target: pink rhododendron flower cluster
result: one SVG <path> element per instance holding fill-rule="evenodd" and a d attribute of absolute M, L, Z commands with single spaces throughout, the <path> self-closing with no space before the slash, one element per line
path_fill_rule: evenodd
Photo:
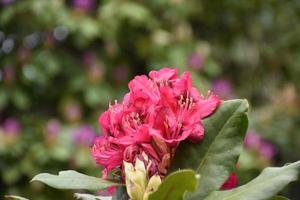
<path fill-rule="evenodd" d="M 158 71 L 151 71 L 148 78 L 146 75 L 136 76 L 129 84 L 130 91 L 125 96 L 122 103 L 117 103 L 110 105 L 109 109 L 100 116 L 99 121 L 102 128 L 102 135 L 96 139 L 92 149 L 92 154 L 97 163 L 105 167 L 104 177 L 112 170 L 116 168 L 123 170 L 123 161 L 134 163 L 137 158 L 143 161 L 148 168 L 149 175 L 157 174 L 163 177 L 166 173 L 171 161 L 180 142 L 186 139 L 196 143 L 202 140 L 205 132 L 201 120 L 213 113 L 221 101 L 214 95 L 209 93 L 207 98 L 200 94 L 198 90 L 192 86 L 192 81 L 189 73 L 185 72 L 179 77 L 176 69 L 164 68 Z M 146 154 L 150 160 L 145 160 L 142 154 Z"/>

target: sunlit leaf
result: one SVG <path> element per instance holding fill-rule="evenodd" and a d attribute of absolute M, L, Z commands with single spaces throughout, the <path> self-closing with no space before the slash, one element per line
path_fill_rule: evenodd
<path fill-rule="evenodd" d="M 156 192 L 155 192 L 151 194 L 150 193 L 149 200 L 179 200 L 183 199 L 183 196 L 186 191 L 193 191 L 197 188 L 198 180 L 197 176 L 193 170 L 182 170 L 174 172 L 165 178 L 162 183 L 159 187 Z"/>
<path fill-rule="evenodd" d="M 217 111 L 203 121 L 205 129 L 205 136 L 203 142 L 196 144 L 189 142 L 183 143 L 177 150 L 172 167 L 173 170 L 190 168 L 194 170 L 201 175 L 201 180 L 195 193 L 188 195 L 188 199 L 193 199 L 197 200 L 202 199 L 211 192 L 219 189 L 228 177 L 230 172 L 233 171 L 239 156 L 242 150 L 244 136 L 248 126 L 248 119 L 247 114 L 248 108 L 248 104 L 246 100 L 231 100 L 222 102 Z"/>
<path fill-rule="evenodd" d="M 102 179 L 100 178 L 88 176 L 84 174 L 82 174 L 72 170 L 67 170 L 69 171 L 60 171 L 58 175 L 54 175 L 46 173 L 42 173 L 35 176 L 31 181 L 39 181 L 44 183 L 52 187 L 59 189 L 78 189 L 95 190 L 99 190 L 107 188 L 113 186 L 117 186 L 122 184 L 117 182 Z"/>
<path fill-rule="evenodd" d="M 8 200 L 29 200 L 29 199 L 19 196 L 11 195 L 5 195 L 4 198 Z"/>
<path fill-rule="evenodd" d="M 293 181 L 297 180 L 298 175 L 300 166 L 300 161 L 287 165 L 283 167 L 269 167 L 263 170 L 261 174 L 257 177 L 248 183 L 244 185 L 234 189 L 225 191 L 216 191 L 210 194 L 205 200 L 254 200 L 252 199 L 259 200 L 265 200 L 270 198 L 275 195 L 284 187 L 289 183 Z M 281 198 L 279 197 L 273 197 L 273 200 Z"/>
<path fill-rule="evenodd" d="M 107 197 L 105 196 L 96 196 L 91 194 L 75 193 L 74 196 L 76 199 L 87 200 L 110 200 L 113 198 L 108 196 Z"/>

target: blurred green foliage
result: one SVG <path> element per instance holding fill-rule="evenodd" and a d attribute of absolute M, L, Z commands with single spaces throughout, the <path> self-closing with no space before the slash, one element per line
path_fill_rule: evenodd
<path fill-rule="evenodd" d="M 96 118 L 106 109 L 109 102 L 121 98 L 127 90 L 127 83 L 133 76 L 166 66 L 176 67 L 181 71 L 187 70 L 192 73 L 194 84 L 204 92 L 211 88 L 224 99 L 243 97 L 249 99 L 251 104 L 250 128 L 276 147 L 276 155 L 270 160 L 261 159 L 256 151 L 246 149 L 240 160 L 239 176 L 241 184 L 253 177 L 266 165 L 278 165 L 300 159 L 300 116 L 299 112 L 300 68 L 300 4 L 298 0 L 257 0 L 249 1 L 227 0 L 220 1 L 198 0 L 154 0 L 150 1 L 140 0 L 131 1 L 127 0 L 54 0 L 50 1 L 32 0 L 0 0 L 0 170 L 0 197 L 4 194 L 14 194 L 36 199 L 72 198 L 70 193 L 54 191 L 41 185 L 27 183 L 36 174 L 42 172 L 56 173 L 60 170 L 73 169 L 92 175 L 100 175 L 100 170 L 90 158 L 89 147 L 91 138 L 100 133 Z M 292 199 L 300 198 L 299 185 L 295 184 L 283 192 Z"/>

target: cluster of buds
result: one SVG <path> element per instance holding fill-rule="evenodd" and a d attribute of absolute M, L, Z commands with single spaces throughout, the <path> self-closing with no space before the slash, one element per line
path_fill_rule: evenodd
<path fill-rule="evenodd" d="M 131 200 L 147 200 L 149 196 L 152 192 L 157 190 L 158 187 L 161 183 L 161 177 L 157 175 L 154 175 L 149 178 L 147 171 L 149 170 L 146 170 L 150 167 L 151 163 L 149 163 L 147 167 L 145 166 L 144 162 L 139 159 L 136 159 L 135 164 L 129 163 L 125 161 L 123 161 L 124 166 L 125 170 L 126 178 L 125 180 L 127 192 Z M 143 154 L 144 159 L 148 161 L 148 156 L 145 154 Z"/>

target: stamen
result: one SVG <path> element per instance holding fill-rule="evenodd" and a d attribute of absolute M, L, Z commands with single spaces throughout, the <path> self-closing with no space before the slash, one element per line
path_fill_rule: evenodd
<path fill-rule="evenodd" d="M 188 92 L 186 97 L 185 99 L 183 95 L 180 95 L 180 99 L 178 101 L 178 105 L 182 108 L 187 110 L 192 109 L 195 104 L 194 103 L 193 98 L 189 96 L 189 94 Z"/>

